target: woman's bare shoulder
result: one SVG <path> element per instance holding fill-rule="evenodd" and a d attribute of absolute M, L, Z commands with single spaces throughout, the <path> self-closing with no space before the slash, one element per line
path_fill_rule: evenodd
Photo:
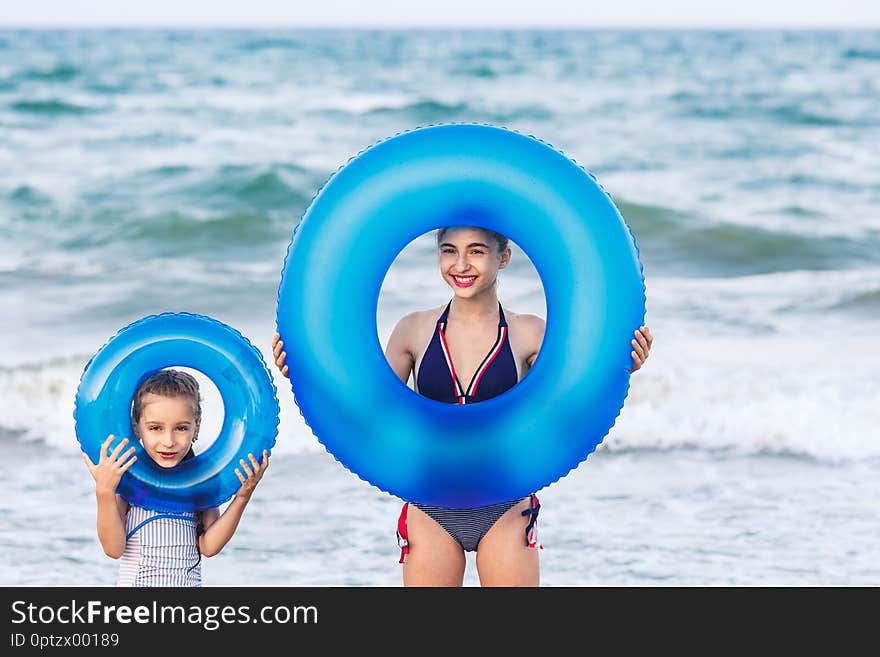
<path fill-rule="evenodd" d="M 545 329 L 546 323 L 544 319 L 534 314 L 516 313 L 505 309 L 505 317 L 509 325 L 514 328 L 518 332 L 523 332 L 536 335 L 543 335 Z"/>
<path fill-rule="evenodd" d="M 445 306 L 439 306 L 439 307 L 426 310 L 411 312 L 400 319 L 395 327 L 394 332 L 399 334 L 408 335 L 418 334 L 430 327 L 431 331 L 442 313 Z"/>
<path fill-rule="evenodd" d="M 540 350 L 543 342 L 546 323 L 544 319 L 536 315 L 515 313 L 505 310 L 505 314 L 510 330 L 510 340 L 515 353 L 521 356 L 529 367 Z"/>

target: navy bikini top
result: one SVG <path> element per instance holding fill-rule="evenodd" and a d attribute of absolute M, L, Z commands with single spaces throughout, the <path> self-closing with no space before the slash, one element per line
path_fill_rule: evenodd
<path fill-rule="evenodd" d="M 445 331 L 451 300 L 438 320 L 435 330 L 423 356 L 417 375 L 417 387 L 419 394 L 441 402 L 457 404 L 464 404 L 484 401 L 499 395 L 516 385 L 518 378 L 516 363 L 508 339 L 508 326 L 502 309 L 499 302 L 499 320 L 498 333 L 495 343 L 477 369 L 467 388 L 463 387 L 458 377 L 446 342 Z"/>

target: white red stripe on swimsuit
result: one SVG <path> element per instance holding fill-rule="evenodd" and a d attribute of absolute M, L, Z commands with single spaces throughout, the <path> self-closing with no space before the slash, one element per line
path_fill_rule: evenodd
<path fill-rule="evenodd" d="M 452 379 L 456 397 L 458 397 L 458 404 L 466 404 L 466 397 L 473 397 L 476 393 L 478 387 L 483 375 L 498 355 L 504 345 L 508 330 L 506 325 L 499 327 L 499 334 L 495 344 L 485 358 L 483 362 L 475 373 L 466 392 L 462 393 L 460 382 L 457 376 L 445 336 L 445 322 L 438 322 L 438 330 L 441 340 L 442 350 L 450 372 Z"/>

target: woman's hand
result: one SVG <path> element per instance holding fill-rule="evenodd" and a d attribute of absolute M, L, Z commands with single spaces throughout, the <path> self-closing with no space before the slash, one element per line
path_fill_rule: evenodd
<path fill-rule="evenodd" d="M 275 363 L 282 375 L 289 378 L 288 367 L 285 363 L 287 354 L 283 349 L 284 342 L 280 340 L 280 334 L 275 332 L 272 344 Z"/>
<path fill-rule="evenodd" d="M 631 342 L 633 349 L 631 353 L 633 361 L 633 366 L 630 371 L 631 374 L 640 369 L 648 357 L 653 342 L 653 338 L 647 326 L 642 326 L 634 333 L 635 337 Z"/>
<path fill-rule="evenodd" d="M 240 464 L 247 476 L 246 478 L 238 468 L 234 470 L 242 485 L 236 496 L 246 500 L 250 498 L 256 486 L 259 482 L 268 466 L 268 454 L 266 450 L 262 451 L 262 463 L 258 463 L 255 457 L 250 452 L 248 455 L 252 468 L 248 466 L 244 459 L 240 459 Z"/>
<path fill-rule="evenodd" d="M 96 483 L 96 494 L 115 492 L 123 474 L 133 465 L 137 458 L 134 454 L 135 446 L 131 447 L 123 453 L 123 449 L 128 442 L 128 438 L 124 438 L 116 447 L 113 452 L 108 454 L 109 445 L 116 439 L 111 433 L 101 446 L 98 464 L 93 464 L 87 454 L 83 453 L 83 457 L 88 468 Z"/>

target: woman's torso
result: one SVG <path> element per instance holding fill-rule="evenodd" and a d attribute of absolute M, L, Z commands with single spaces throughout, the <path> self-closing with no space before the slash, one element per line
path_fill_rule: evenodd
<path fill-rule="evenodd" d="M 514 384 L 520 380 L 529 372 L 531 358 L 539 349 L 540 343 L 532 344 L 532 331 L 521 330 L 524 318 L 538 319 L 517 314 L 505 309 L 499 305 L 499 316 L 485 320 L 476 327 L 466 327 L 455 321 L 451 327 L 447 324 L 445 331 L 446 342 L 459 379 L 464 389 L 469 386 L 477 370 L 499 337 L 498 333 L 500 314 L 505 318 L 508 329 L 506 339 L 516 373 Z M 419 375 L 424 358 L 436 337 L 437 325 L 449 306 L 445 305 L 419 313 L 409 338 L 414 365 L 412 373 L 416 392 L 423 393 L 419 388 Z"/>
<path fill-rule="evenodd" d="M 418 365 L 415 369 L 415 388 L 419 394 L 441 402 L 458 404 L 475 403 L 497 396 L 514 386 L 519 381 L 519 368 L 511 348 L 509 337 L 509 327 L 500 303 L 494 317 L 482 318 L 466 327 L 462 321 L 458 321 L 450 332 L 448 319 L 451 304 L 446 306 L 436 321 L 430 340 L 419 358 Z"/>

